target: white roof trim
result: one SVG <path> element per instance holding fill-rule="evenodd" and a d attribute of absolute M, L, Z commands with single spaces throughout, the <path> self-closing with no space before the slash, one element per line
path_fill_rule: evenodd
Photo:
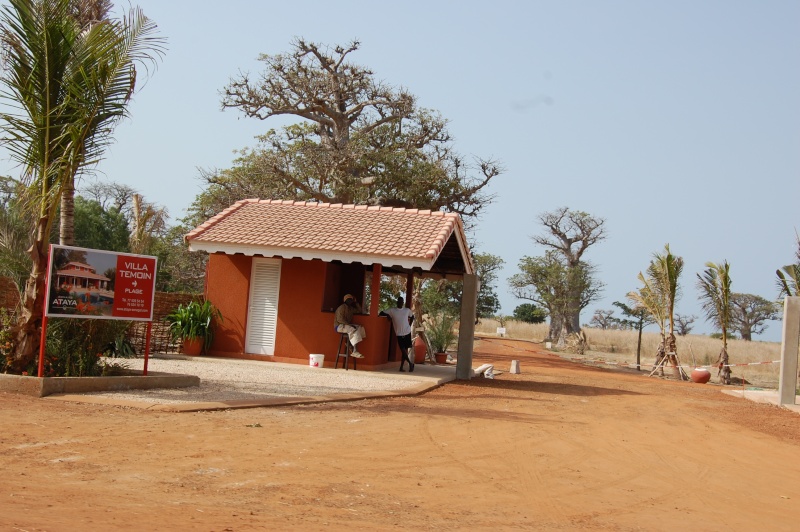
<path fill-rule="evenodd" d="M 210 253 L 241 254 L 249 256 L 260 255 L 268 257 L 299 258 L 305 260 L 319 259 L 328 263 L 337 260 L 347 263 L 356 262 L 364 264 L 380 264 L 386 267 L 398 266 L 407 269 L 420 268 L 426 271 L 431 269 L 435 261 L 408 257 L 374 254 L 363 254 L 348 252 L 325 251 L 321 250 L 281 247 L 274 247 L 215 242 L 206 242 L 197 239 L 189 240 L 189 251 L 204 251 Z"/>
<path fill-rule="evenodd" d="M 457 240 L 465 269 L 465 274 L 474 274 L 474 267 L 471 259 L 471 255 L 468 250 L 468 245 L 465 239 L 465 235 L 461 228 L 459 223 L 453 231 L 456 235 Z"/>

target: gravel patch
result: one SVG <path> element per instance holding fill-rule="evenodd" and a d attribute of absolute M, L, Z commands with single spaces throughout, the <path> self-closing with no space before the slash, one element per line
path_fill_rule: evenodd
<path fill-rule="evenodd" d="M 282 397 L 296 397 L 404 390 L 419 385 L 425 378 L 398 378 L 378 372 L 365 372 L 315 368 L 299 365 L 244 360 L 196 358 L 149 358 L 148 371 L 199 376 L 200 386 L 181 388 L 93 392 L 84 395 L 161 404 L 180 404 L 202 402 L 218 402 L 240 400 L 255 400 Z M 117 359 L 113 361 L 132 370 L 143 370 L 144 359 Z"/>

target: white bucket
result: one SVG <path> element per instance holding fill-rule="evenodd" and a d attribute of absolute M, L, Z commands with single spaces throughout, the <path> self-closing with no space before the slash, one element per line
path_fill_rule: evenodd
<path fill-rule="evenodd" d="M 309 365 L 312 367 L 317 367 L 322 368 L 324 364 L 324 354 L 309 354 Z"/>

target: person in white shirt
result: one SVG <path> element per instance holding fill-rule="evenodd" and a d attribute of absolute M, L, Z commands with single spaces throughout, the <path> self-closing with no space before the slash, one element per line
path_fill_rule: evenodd
<path fill-rule="evenodd" d="M 379 313 L 379 315 L 386 316 L 391 318 L 394 330 L 402 356 L 401 365 L 399 371 L 404 372 L 404 367 L 406 360 L 409 365 L 409 372 L 413 372 L 415 366 L 408 356 L 408 352 L 412 345 L 411 336 L 412 328 L 411 326 L 414 320 L 414 316 L 412 311 L 404 306 L 404 300 L 401 296 L 397 298 L 397 307 L 384 310 Z"/>

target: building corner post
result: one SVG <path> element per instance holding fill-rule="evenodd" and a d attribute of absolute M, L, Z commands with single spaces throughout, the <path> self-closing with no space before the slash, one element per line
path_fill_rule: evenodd
<path fill-rule="evenodd" d="M 779 405 L 795 405 L 798 373 L 798 350 L 800 346 L 800 296 L 785 297 L 784 305 L 779 386 Z"/>
<path fill-rule="evenodd" d="M 463 287 L 458 342 L 458 352 L 456 368 L 456 379 L 469 380 L 472 376 L 472 362 L 476 316 L 478 285 L 478 277 L 474 274 L 465 274 L 463 278 Z"/>

